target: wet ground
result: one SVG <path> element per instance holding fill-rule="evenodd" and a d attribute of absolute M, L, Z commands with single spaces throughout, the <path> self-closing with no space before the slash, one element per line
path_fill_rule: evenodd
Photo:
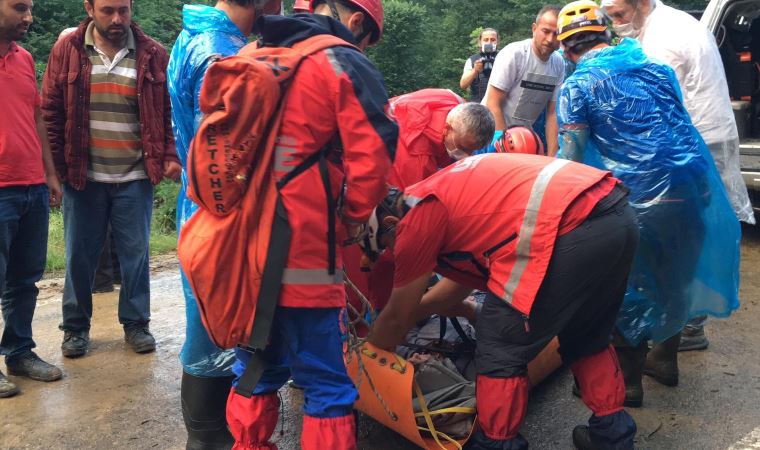
<path fill-rule="evenodd" d="M 64 380 L 47 384 L 11 376 L 23 392 L 11 399 L 0 399 L 0 449 L 184 449 L 184 429 L 180 412 L 179 385 L 181 370 L 177 356 L 183 340 L 184 328 L 183 300 L 174 258 L 164 257 L 153 261 L 152 288 L 152 330 L 158 341 L 158 351 L 147 355 L 137 355 L 126 348 L 116 314 L 117 294 L 100 294 L 94 297 L 94 320 L 91 332 L 92 348 L 86 357 L 74 360 L 62 358 L 59 348 L 62 335 L 58 328 L 62 279 L 43 280 L 34 323 L 34 331 L 40 356 L 65 370 Z M 742 307 L 729 319 L 711 321 L 708 328 L 711 345 L 708 351 L 681 354 L 681 384 L 676 388 L 667 388 L 645 379 L 645 408 L 631 411 L 639 426 L 637 449 L 717 449 L 726 450 L 760 449 L 760 228 L 746 229 L 742 250 Z M 574 425 L 586 422 L 589 412 L 580 401 L 570 395 L 572 377 L 564 368 L 533 391 L 527 420 L 522 430 L 534 449 L 571 449 L 570 433 Z M 394 433 L 365 418 L 360 423 L 360 449 L 383 450 L 416 448 Z M 279 428 L 277 441 L 281 450 L 298 450 L 300 392 L 286 387 L 282 392 L 286 404 L 284 426 Z"/>

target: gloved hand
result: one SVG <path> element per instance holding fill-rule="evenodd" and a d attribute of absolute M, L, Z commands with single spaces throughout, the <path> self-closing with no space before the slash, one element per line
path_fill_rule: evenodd
<path fill-rule="evenodd" d="M 496 130 L 492 139 L 490 146 L 494 146 L 496 142 L 504 136 L 505 132 L 505 130 Z"/>
<path fill-rule="evenodd" d="M 351 245 L 356 243 L 363 239 L 366 234 L 367 234 L 368 230 L 365 223 L 361 223 L 348 220 L 344 218 L 343 222 L 347 233 L 347 239 L 343 241 L 342 245 L 345 246 Z"/>

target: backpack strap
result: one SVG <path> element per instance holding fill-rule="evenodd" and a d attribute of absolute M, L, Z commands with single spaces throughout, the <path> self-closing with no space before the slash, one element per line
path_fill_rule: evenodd
<path fill-rule="evenodd" d="M 254 390 L 269 363 L 264 358 L 264 349 L 268 343 L 280 292 L 282 278 L 290 246 L 291 230 L 281 197 L 278 195 L 267 254 L 267 257 L 262 276 L 262 281 L 253 320 L 254 325 L 252 328 L 248 346 L 241 348 L 251 353 L 251 357 L 235 389 L 236 393 L 248 398 L 252 396 Z"/>
<path fill-rule="evenodd" d="M 320 34 L 308 38 L 293 45 L 291 49 L 298 51 L 301 55 L 305 57 L 331 47 L 346 47 L 354 49 L 357 51 L 361 52 L 356 46 L 336 36 L 327 34 Z"/>
<path fill-rule="evenodd" d="M 291 230 L 279 190 L 295 177 L 316 163 L 319 164 L 320 173 L 327 197 L 328 209 L 328 235 L 329 269 L 331 274 L 335 273 L 336 258 L 335 251 L 336 236 L 335 225 L 335 202 L 332 195 L 326 156 L 330 149 L 330 144 L 305 160 L 289 175 L 277 182 L 278 195 L 268 250 L 254 316 L 250 339 L 247 346 L 238 347 L 251 353 L 251 357 L 235 389 L 236 393 L 248 398 L 252 396 L 255 388 L 269 363 L 265 358 L 264 351 L 268 343 L 279 298 L 283 275 L 290 247 Z M 331 47 L 342 46 L 357 49 L 354 45 L 332 35 L 317 35 L 295 44 L 292 48 L 300 53 L 304 58 L 314 53 Z M 280 106 L 275 124 L 279 124 L 281 118 L 283 101 Z M 273 126 L 269 133 L 278 131 Z"/>

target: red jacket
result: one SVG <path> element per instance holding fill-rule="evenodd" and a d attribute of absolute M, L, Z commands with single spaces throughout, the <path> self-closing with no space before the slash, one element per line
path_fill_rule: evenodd
<path fill-rule="evenodd" d="M 338 269 L 333 275 L 328 272 L 330 251 L 328 244 L 328 203 L 319 168 L 316 163 L 294 178 L 280 191 L 292 232 L 291 244 L 279 304 L 290 307 L 345 307 L 341 253 L 337 247 L 346 237 L 340 219 L 364 223 L 386 193 L 386 183 L 398 134 L 397 126 L 386 116 L 387 96 L 381 75 L 361 52 L 347 47 L 335 47 L 314 54 L 303 60 L 285 95 L 284 114 L 275 151 L 275 174 L 279 180 L 312 155 L 329 145 L 328 166 L 331 193 L 336 203 L 342 204 L 342 218 L 332 211 L 338 225 L 337 242 L 334 250 Z M 347 29 L 330 18 L 317 15 L 300 15 L 296 17 L 266 16 L 259 19 L 264 45 L 287 46 L 317 34 L 332 34 L 350 42 L 355 41 Z"/>
<path fill-rule="evenodd" d="M 424 179 L 452 163 L 444 145 L 445 124 L 448 113 L 456 106 L 465 102 L 460 96 L 447 89 L 424 89 L 390 99 L 389 105 L 389 114 L 399 125 L 399 138 L 397 150 L 389 183 L 402 189 Z"/>
<path fill-rule="evenodd" d="M 56 169 L 61 179 L 77 190 L 82 190 L 86 184 L 89 153 L 89 121 L 90 81 L 92 66 L 84 47 L 84 35 L 90 19 L 81 23 L 77 30 L 56 42 L 51 52 L 43 81 L 43 97 L 42 108 Z M 168 62 L 168 55 L 161 45 L 146 35 L 134 22 L 131 27 L 137 46 L 136 54 L 138 102 L 145 170 L 151 181 L 156 185 L 163 177 L 163 161 L 178 161 L 172 131 L 170 103 L 165 73 Z"/>
<path fill-rule="evenodd" d="M 430 230 L 431 233 L 445 233 L 436 271 L 446 277 L 474 288 L 486 288 L 524 314 L 529 315 L 533 302 L 545 275 L 561 225 L 568 228 L 563 219 L 570 215 L 576 227 L 589 214 L 600 198 L 609 193 L 618 181 L 608 172 L 564 160 L 532 155 L 512 154 L 485 154 L 467 158 L 405 190 L 407 204 L 413 208 L 403 220 L 407 220 L 415 213 L 414 206 L 429 197 L 434 197 L 444 205 L 448 213 L 448 221 L 445 230 Z M 587 192 L 594 194 L 580 197 Z"/>

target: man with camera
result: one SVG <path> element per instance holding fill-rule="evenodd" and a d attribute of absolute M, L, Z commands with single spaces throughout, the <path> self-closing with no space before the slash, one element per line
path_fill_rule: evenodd
<path fill-rule="evenodd" d="M 560 45 L 557 39 L 557 18 L 560 8 L 556 6 L 545 6 L 540 10 L 532 27 L 532 38 L 512 43 L 505 47 L 496 57 L 486 93 L 481 103 L 487 106 L 494 116 L 497 130 L 495 139 L 500 138 L 503 131 L 513 126 L 523 126 L 531 128 L 544 110 L 546 111 L 546 135 L 548 155 L 553 156 L 558 148 L 558 132 L 555 108 L 557 93 L 563 80 L 565 67 L 563 59 L 556 51 Z"/>
<path fill-rule="evenodd" d="M 460 82 L 461 89 L 470 89 L 470 101 L 479 103 L 485 95 L 489 79 L 498 50 L 498 32 L 492 28 L 486 28 L 481 31 L 478 42 L 479 53 L 474 54 L 467 59 Z"/>

